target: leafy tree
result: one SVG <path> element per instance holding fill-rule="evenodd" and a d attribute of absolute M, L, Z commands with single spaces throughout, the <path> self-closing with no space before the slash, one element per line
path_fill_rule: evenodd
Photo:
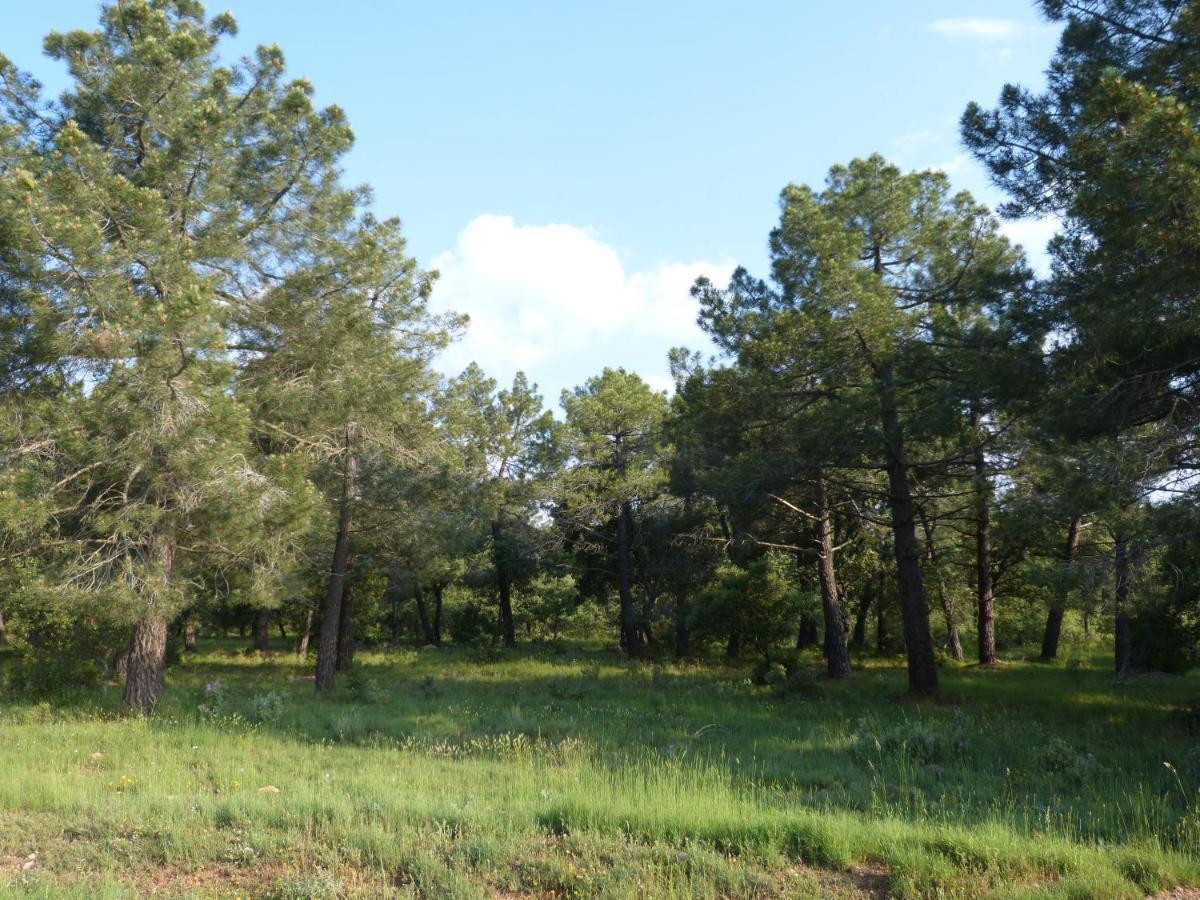
<path fill-rule="evenodd" d="M 824 192 L 789 185 L 781 196 L 781 222 L 770 238 L 776 291 L 739 270 L 727 290 L 718 290 L 702 279 L 694 290 L 702 305 L 702 322 L 722 347 L 744 366 L 786 376 L 786 389 L 816 412 L 809 417 L 822 468 L 885 471 L 909 666 L 910 689 L 923 695 L 937 690 L 937 681 L 920 560 L 912 474 L 945 467 L 944 459 L 921 458 L 935 437 L 953 432 L 971 393 L 969 381 L 956 379 L 971 348 L 983 345 L 978 324 L 992 310 L 1002 310 L 1029 277 L 1018 255 L 998 233 L 996 222 L 966 194 L 952 194 L 944 176 L 932 173 L 902 174 L 877 156 L 832 169 Z"/>
<path fill-rule="evenodd" d="M 666 473 L 664 467 L 667 449 L 663 442 L 667 403 L 663 394 L 654 392 L 641 378 L 622 369 L 607 369 L 574 390 L 562 392 L 562 404 L 565 414 L 563 445 L 568 464 L 561 478 L 557 499 L 560 517 L 583 536 L 583 540 L 600 550 L 599 557 L 609 573 L 614 570 L 620 605 L 621 647 L 633 658 L 643 657 L 645 650 L 633 596 L 634 576 L 631 559 L 638 514 L 642 507 L 664 489 Z M 608 567 L 615 555 L 615 566 Z"/>

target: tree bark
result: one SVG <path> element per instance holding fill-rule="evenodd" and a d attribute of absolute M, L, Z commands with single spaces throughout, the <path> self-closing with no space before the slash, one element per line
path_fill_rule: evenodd
<path fill-rule="evenodd" d="M 1068 530 L 1065 552 L 1063 557 L 1061 579 L 1058 585 L 1050 608 L 1044 633 L 1041 655 L 1041 661 L 1050 661 L 1057 658 L 1062 626 L 1069 593 L 1069 577 L 1077 550 L 1082 517 L 1077 514 L 1071 520 Z"/>
<path fill-rule="evenodd" d="M 948 646 L 956 661 L 962 662 L 964 658 L 964 653 L 957 624 L 955 620 L 953 604 L 945 589 L 945 581 L 940 570 L 937 566 L 937 557 L 933 525 L 923 513 L 921 519 L 926 538 L 926 558 L 937 573 L 937 581 L 939 602 L 943 613 L 946 625 Z"/>
<path fill-rule="evenodd" d="M 890 363 L 880 368 L 880 402 L 889 486 L 889 497 L 900 600 L 907 660 L 909 689 L 911 693 L 926 696 L 934 694 L 938 688 L 938 676 L 929 625 L 928 611 L 920 568 L 920 549 L 916 534 L 915 510 L 909 483 L 904 438 L 895 397 L 894 377 Z"/>
<path fill-rule="evenodd" d="M 635 612 L 631 586 L 630 537 L 632 513 L 630 503 L 626 501 L 621 504 L 618 516 L 618 585 L 620 605 L 620 623 L 623 648 L 627 655 L 633 658 L 642 658 L 645 653 L 635 618 Z"/>
<path fill-rule="evenodd" d="M 339 518 L 318 646 L 315 686 L 318 691 L 333 689 L 337 663 L 339 630 L 343 593 L 349 558 L 352 513 L 357 477 L 357 458 L 353 449 L 353 426 L 346 428 L 341 495 L 339 505 Z"/>
<path fill-rule="evenodd" d="M 432 624 L 432 630 L 433 644 L 440 647 L 442 643 L 442 625 L 443 603 L 443 595 L 445 584 L 440 582 L 435 582 L 433 586 L 434 602 L 434 612 Z"/>
<path fill-rule="evenodd" d="M 343 595 L 339 615 L 337 650 L 335 666 L 336 671 L 344 673 L 349 671 L 352 667 L 355 648 L 354 621 L 354 606 L 352 588 L 352 584 L 347 577 L 343 587 Z"/>
<path fill-rule="evenodd" d="M 834 679 L 846 677 L 850 672 L 850 661 L 836 575 L 834 538 L 826 484 L 823 478 L 817 478 L 816 495 L 818 511 L 817 524 L 819 551 L 819 578 L 822 597 L 824 625 L 824 652 L 827 664 L 827 676 Z"/>
<path fill-rule="evenodd" d="M 985 456 L 982 441 L 977 445 L 974 463 L 975 475 L 976 525 L 976 568 L 978 659 L 981 665 L 994 666 L 997 661 L 995 642 L 994 599 L 991 564 L 990 485 L 987 477 Z"/>
<path fill-rule="evenodd" d="M 493 558 L 499 591 L 501 632 L 504 645 L 508 647 L 515 647 L 515 631 L 511 595 L 511 576 L 505 560 L 502 526 L 498 517 L 491 522 L 491 530 L 493 541 Z"/>
<path fill-rule="evenodd" d="M 690 652 L 690 632 L 687 620 L 689 612 L 689 604 L 686 598 L 679 595 L 676 600 L 674 612 L 675 648 L 675 654 L 677 658 L 682 659 L 688 656 Z"/>
<path fill-rule="evenodd" d="M 312 626 L 314 615 L 314 609 L 310 604 L 306 611 L 304 625 L 300 635 L 298 639 L 296 651 L 297 656 L 302 658 L 306 656 L 308 651 L 312 630 Z"/>
<path fill-rule="evenodd" d="M 197 652 L 197 629 L 194 620 L 189 620 L 185 623 L 184 636 L 184 648 L 185 652 Z"/>
<path fill-rule="evenodd" d="M 127 660 L 124 700 L 125 706 L 144 714 L 151 712 L 165 691 L 165 667 L 168 624 L 152 585 L 146 607 L 134 629 Z M 175 546 L 172 533 L 161 532 L 152 535 L 148 549 L 148 555 L 153 568 L 152 580 L 157 581 L 164 587 L 170 583 L 173 567 Z"/>
<path fill-rule="evenodd" d="M 1131 660 L 1132 639 L 1130 625 L 1129 604 L 1131 589 L 1131 576 L 1128 549 L 1128 536 L 1119 532 L 1115 537 L 1115 656 L 1114 660 L 1115 672 L 1118 677 L 1124 677 L 1129 671 Z"/>
<path fill-rule="evenodd" d="M 414 579 L 414 596 L 417 610 L 419 625 L 421 629 L 423 641 L 425 645 L 435 644 L 434 634 L 421 585 L 419 579 Z"/>
<path fill-rule="evenodd" d="M 265 607 L 260 607 L 257 612 L 253 632 L 253 649 L 258 652 L 262 653 L 269 651 L 269 636 L 270 610 Z"/>
<path fill-rule="evenodd" d="M 865 647 L 867 621 L 873 599 L 870 591 L 865 585 L 862 589 L 856 613 L 851 643 L 860 649 Z"/>

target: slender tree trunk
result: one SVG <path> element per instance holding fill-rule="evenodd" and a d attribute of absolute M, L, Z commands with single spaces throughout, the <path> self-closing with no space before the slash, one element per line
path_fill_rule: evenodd
<path fill-rule="evenodd" d="M 929 625 L 928 611 L 920 568 L 920 549 L 916 534 L 915 510 L 909 483 L 904 439 L 895 398 L 894 377 L 890 363 L 880 369 L 881 416 L 886 452 L 893 537 L 908 670 L 909 691 L 924 696 L 935 694 L 938 688 L 938 676 Z"/>
<path fill-rule="evenodd" d="M 414 584 L 414 595 L 422 637 L 424 644 L 430 645 L 435 643 L 433 630 L 419 579 L 415 579 Z"/>
<path fill-rule="evenodd" d="M 827 676 L 836 680 L 850 674 L 850 662 L 836 576 L 834 538 L 826 484 L 823 478 L 817 478 L 816 497 L 818 509 L 817 525 L 819 549 L 819 578 L 822 597 L 824 625 L 824 652 L 827 663 Z"/>
<path fill-rule="evenodd" d="M 994 597 L 991 566 L 990 485 L 987 477 L 985 456 L 982 441 L 977 447 L 974 463 L 975 475 L 976 525 L 976 567 L 978 658 L 981 665 L 994 666 L 997 661 L 995 642 Z"/>
<path fill-rule="evenodd" d="M 277 619 L 277 627 L 279 631 L 281 640 L 287 641 L 288 636 L 282 614 Z"/>
<path fill-rule="evenodd" d="M 197 629 L 194 620 L 189 619 L 186 623 L 184 631 L 184 648 L 185 652 L 197 652 Z"/>
<path fill-rule="evenodd" d="M 1132 638 L 1130 625 L 1129 604 L 1131 589 L 1131 576 L 1128 549 L 1128 536 L 1119 532 L 1115 538 L 1115 670 L 1117 677 L 1123 677 L 1128 673 L 1131 662 Z"/>
<path fill-rule="evenodd" d="M 688 657 L 690 650 L 690 634 L 688 624 L 689 604 L 685 596 L 679 595 L 676 599 L 674 614 L 675 638 L 675 654 L 677 658 L 682 659 Z"/>
<path fill-rule="evenodd" d="M 357 458 L 353 450 L 353 427 L 347 427 L 346 434 L 341 496 L 339 506 L 339 518 L 318 646 L 315 684 L 318 691 L 332 689 L 334 685 L 338 651 L 338 636 L 344 584 L 346 577 L 349 556 L 352 513 L 357 477 Z"/>
<path fill-rule="evenodd" d="M 625 652 L 632 658 L 643 658 L 644 649 L 635 618 L 635 612 L 631 586 L 630 537 L 632 513 L 629 502 L 622 502 L 618 517 L 618 580 L 622 641 Z"/>
<path fill-rule="evenodd" d="M 964 654 L 957 624 L 955 620 L 953 604 L 946 591 L 944 578 L 938 565 L 933 525 L 923 513 L 921 519 L 926 538 L 926 558 L 937 574 L 937 583 L 939 600 L 946 624 L 948 646 L 956 661 L 963 662 Z"/>
<path fill-rule="evenodd" d="M 440 582 L 435 582 L 433 586 L 434 602 L 434 612 L 432 626 L 432 632 L 433 644 L 440 647 L 442 643 L 442 630 L 443 596 L 445 585 Z"/>
<path fill-rule="evenodd" d="M 265 652 L 269 650 L 269 635 L 270 611 L 265 607 L 260 607 L 257 612 L 253 632 L 253 649 L 261 653 Z"/>
<path fill-rule="evenodd" d="M 335 667 L 336 671 L 344 673 L 349 671 L 353 664 L 353 658 L 355 647 L 354 622 L 354 605 L 351 581 L 347 578 L 343 584 L 343 594 L 339 612 L 338 634 Z"/>
<path fill-rule="evenodd" d="M 796 643 L 796 649 L 800 651 L 816 644 L 818 637 L 818 627 L 817 620 L 813 616 L 806 612 L 802 613 Z"/>
<path fill-rule="evenodd" d="M 296 651 L 297 656 L 302 658 L 307 655 L 312 632 L 312 626 L 314 615 L 314 609 L 310 604 L 306 611 L 304 625 L 298 640 Z"/>
<path fill-rule="evenodd" d="M 152 593 L 140 620 L 135 625 L 127 660 L 124 700 L 126 706 L 144 714 L 151 712 L 165 691 L 165 668 L 168 625 L 158 597 L 153 595 L 154 588 L 150 588 Z M 171 582 L 175 548 L 173 535 L 164 532 L 152 535 L 148 551 L 155 570 L 152 577 L 160 581 L 164 587 Z"/>
<path fill-rule="evenodd" d="M 0 611 L 0 644 L 7 643 L 8 641 L 8 634 L 3 613 L 4 612 Z"/>
<path fill-rule="evenodd" d="M 864 585 L 861 591 L 855 619 L 852 641 L 853 645 L 861 649 L 865 646 L 867 621 L 873 599 L 869 588 Z"/>
<path fill-rule="evenodd" d="M 499 591 L 500 607 L 500 623 L 503 642 L 506 647 L 515 647 L 515 631 L 511 595 L 511 578 L 505 559 L 505 551 L 503 545 L 502 525 L 498 517 L 491 522 L 491 531 L 493 539 L 493 558 Z"/>
<path fill-rule="evenodd" d="M 887 619 L 885 606 L 882 595 L 881 595 L 876 605 L 876 649 L 879 654 L 885 650 L 887 642 Z"/>
<path fill-rule="evenodd" d="M 1069 577 L 1077 550 L 1082 517 L 1076 513 L 1069 524 L 1060 582 L 1056 587 L 1055 595 L 1050 608 L 1044 633 L 1041 655 L 1041 661 L 1050 661 L 1057 658 L 1062 626 L 1069 593 Z"/>

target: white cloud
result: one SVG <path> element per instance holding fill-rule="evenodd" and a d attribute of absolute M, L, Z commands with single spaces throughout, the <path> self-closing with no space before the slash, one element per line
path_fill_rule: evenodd
<path fill-rule="evenodd" d="M 1036 29 L 1015 20 L 997 18 L 965 17 L 937 19 L 926 26 L 927 30 L 942 37 L 954 40 L 1009 41 L 1020 37 Z"/>
<path fill-rule="evenodd" d="M 432 267 L 441 272 L 432 297 L 435 309 L 467 313 L 472 319 L 465 338 L 447 350 L 440 361 L 441 370 L 454 375 L 473 360 L 504 384 L 520 369 L 540 385 L 549 404 L 556 405 L 559 391 L 580 384 L 607 365 L 636 370 L 656 388 L 668 387 L 666 351 L 673 346 L 707 347 L 707 339 L 695 323 L 697 309 L 688 289 L 702 273 L 722 284 L 733 268 L 731 262 L 664 262 L 645 271 L 627 272 L 619 252 L 587 229 L 565 224 L 518 225 L 508 216 L 482 215 L 470 222 L 458 235 L 456 246 L 432 259 Z"/>
<path fill-rule="evenodd" d="M 1031 219 L 1007 220 L 1001 223 L 1001 231 L 1014 243 L 1021 245 L 1024 249 L 1031 265 L 1040 274 L 1049 274 L 1050 261 L 1047 246 L 1049 242 L 1060 229 L 1063 223 L 1056 215 L 1044 218 Z"/>

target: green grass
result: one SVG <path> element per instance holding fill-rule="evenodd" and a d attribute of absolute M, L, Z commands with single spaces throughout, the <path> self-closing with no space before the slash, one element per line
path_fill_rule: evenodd
<path fill-rule="evenodd" d="M 171 671 L 168 697 L 150 720 L 121 715 L 119 689 L 62 698 L 53 703 L 11 700 L 0 706 L 0 895 L 50 897 L 160 895 L 306 897 L 413 895 L 435 897 L 960 896 L 1137 897 L 1200 881 L 1200 759 L 1196 738 L 1169 714 L 1200 699 L 1200 678 L 1149 677 L 1115 686 L 1104 658 L 1059 667 L 1016 662 L 993 670 L 965 667 L 944 670 L 945 699 L 930 705 L 905 700 L 903 668 L 894 660 L 870 661 L 849 680 L 786 696 L 749 684 L 746 670 L 706 665 L 632 666 L 604 653 L 525 651 L 482 663 L 463 650 L 359 654 L 364 681 L 318 701 L 306 666 L 287 656 L 258 661 L 215 644 Z M 202 692 L 211 680 L 221 682 L 219 703 Z"/>

